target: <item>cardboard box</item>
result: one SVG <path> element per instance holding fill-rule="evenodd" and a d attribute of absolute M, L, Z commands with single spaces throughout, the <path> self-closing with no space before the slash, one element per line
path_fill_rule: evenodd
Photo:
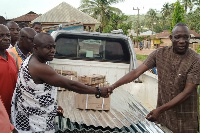
<path fill-rule="evenodd" d="M 77 76 L 77 72 L 75 71 L 61 70 L 55 69 L 56 73 L 57 73 L 64 76 L 65 77 L 70 80 L 77 81 L 78 81 Z M 57 87 L 57 90 L 60 91 L 65 91 L 66 89 L 65 88 Z"/>
<path fill-rule="evenodd" d="M 76 94 L 76 99 L 75 97 L 76 101 L 75 100 L 76 104 L 76 108 L 81 109 L 86 109 L 101 110 L 110 110 L 110 97 L 108 98 L 96 98 L 94 94 Z"/>
<path fill-rule="evenodd" d="M 61 70 L 55 69 L 56 72 L 61 75 L 65 76 L 69 75 L 73 75 L 77 77 L 77 72 L 75 71 Z"/>
<path fill-rule="evenodd" d="M 101 83 L 99 84 L 100 83 L 96 84 L 89 85 L 87 86 L 96 87 L 108 87 L 109 85 L 109 83 L 105 82 L 103 83 Z"/>
<path fill-rule="evenodd" d="M 94 75 L 90 75 L 78 76 L 78 81 L 82 83 L 87 85 L 91 85 L 103 83 L 105 82 L 105 77 L 106 76 L 102 75 L 92 74 Z"/>
<path fill-rule="evenodd" d="M 77 76 L 71 75 L 65 75 L 67 76 L 63 76 L 70 80 L 77 81 L 78 81 Z"/>

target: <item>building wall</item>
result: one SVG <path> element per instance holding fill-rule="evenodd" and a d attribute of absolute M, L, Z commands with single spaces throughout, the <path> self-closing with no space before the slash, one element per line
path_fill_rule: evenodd
<path fill-rule="evenodd" d="M 160 47 L 169 46 L 173 45 L 172 44 L 171 40 L 168 38 L 163 38 L 160 40 L 164 43 L 160 44 Z"/>

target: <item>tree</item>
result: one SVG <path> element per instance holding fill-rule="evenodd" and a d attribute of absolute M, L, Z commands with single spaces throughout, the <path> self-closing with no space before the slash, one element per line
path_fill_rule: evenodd
<path fill-rule="evenodd" d="M 109 19 L 112 13 L 122 13 L 120 9 L 113 7 L 109 6 L 112 4 L 115 4 L 123 1 L 125 0 L 81 0 L 81 6 L 78 8 L 82 11 L 90 15 L 95 18 L 101 22 L 100 27 L 100 32 L 102 32 L 104 27 L 108 24 L 106 23 L 109 22 Z"/>
<path fill-rule="evenodd" d="M 200 46 L 198 46 L 197 53 L 199 53 L 200 55 Z"/>
<path fill-rule="evenodd" d="M 115 13 L 113 13 L 110 18 L 109 22 L 105 27 L 103 31 L 104 33 L 108 33 L 112 31 L 113 30 L 122 29 L 125 35 L 127 35 L 128 31 L 129 28 L 130 30 L 132 26 L 132 22 L 130 20 L 129 22 L 127 21 L 129 17 L 129 16 L 123 14 L 119 14 L 119 15 Z"/>
<path fill-rule="evenodd" d="M 147 27 L 152 30 L 152 34 L 153 32 L 154 29 L 153 28 L 154 24 L 156 24 L 158 18 L 157 18 L 156 14 L 156 10 L 152 9 L 149 9 L 149 10 L 146 15 L 145 17 L 147 21 L 146 22 Z"/>
<path fill-rule="evenodd" d="M 171 15 L 171 5 L 169 3 L 165 3 L 161 9 L 161 12 L 163 16 L 167 17 Z"/>
<path fill-rule="evenodd" d="M 187 12 L 188 7 L 190 10 L 191 11 L 193 7 L 193 1 L 195 0 L 181 0 L 182 5 L 183 4 L 185 11 L 186 14 Z"/>
<path fill-rule="evenodd" d="M 174 9 L 174 8 L 173 4 L 165 3 L 162 8 L 161 11 L 162 16 L 159 18 L 160 24 L 161 29 L 164 30 L 170 29 L 172 19 L 171 15 L 172 16 Z"/>
<path fill-rule="evenodd" d="M 200 33 L 200 22 L 199 24 L 200 20 L 200 13 L 199 15 L 200 11 L 200 7 L 199 6 L 196 10 L 192 11 L 191 11 L 187 14 L 185 19 L 186 19 L 187 24 L 191 30 L 195 30 L 196 32 Z"/>
<path fill-rule="evenodd" d="M 181 6 L 179 1 L 178 1 L 174 3 L 174 7 L 173 18 L 172 16 L 173 19 L 171 24 L 170 31 L 171 32 L 173 28 L 176 24 L 182 22 L 183 23 L 186 21 L 184 19 L 185 11 L 182 5 Z"/>

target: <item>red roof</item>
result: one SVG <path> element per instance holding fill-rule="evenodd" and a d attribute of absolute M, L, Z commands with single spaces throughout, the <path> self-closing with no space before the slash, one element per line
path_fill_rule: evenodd
<path fill-rule="evenodd" d="M 151 37 L 160 38 L 169 38 L 170 34 L 169 30 L 163 30 L 163 32 L 158 33 Z M 196 33 L 194 30 L 190 30 L 190 33 L 192 37 L 200 37 L 200 34 Z"/>
<path fill-rule="evenodd" d="M 12 19 L 13 21 L 17 22 L 24 21 L 22 22 L 27 22 L 28 21 L 29 22 L 33 20 L 38 17 L 39 17 L 39 15 L 31 11 L 30 12 L 26 14 L 16 18 Z"/>
<path fill-rule="evenodd" d="M 190 34 L 193 34 L 195 38 L 196 37 L 200 37 L 200 34 L 196 33 L 194 30 L 190 30 Z"/>
<path fill-rule="evenodd" d="M 170 33 L 169 30 L 163 30 L 163 32 L 159 33 L 158 33 L 154 36 L 157 38 L 169 38 Z"/>

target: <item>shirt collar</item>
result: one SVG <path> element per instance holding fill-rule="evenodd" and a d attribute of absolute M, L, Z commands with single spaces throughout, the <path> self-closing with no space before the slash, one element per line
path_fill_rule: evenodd
<path fill-rule="evenodd" d="M 19 48 L 17 42 L 15 45 L 16 50 L 18 54 L 22 59 L 23 60 L 24 60 L 31 54 L 29 53 L 26 55 L 23 54 Z"/>

